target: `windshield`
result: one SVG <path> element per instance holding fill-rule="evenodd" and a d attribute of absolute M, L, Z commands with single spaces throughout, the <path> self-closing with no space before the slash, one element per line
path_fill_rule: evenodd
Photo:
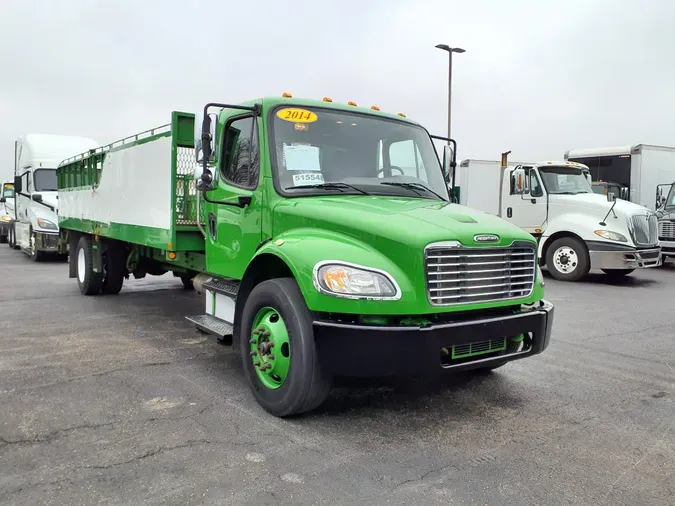
<path fill-rule="evenodd" d="M 420 127 L 399 121 L 346 112 L 316 108 L 284 108 L 275 111 L 271 141 L 271 152 L 277 154 L 274 161 L 276 190 L 287 196 L 334 193 L 390 195 L 448 200 L 448 191 L 434 147 L 428 133 Z"/>
<path fill-rule="evenodd" d="M 671 209 L 675 208 L 675 185 L 674 183 L 671 187 L 665 202 L 665 206 L 663 206 L 667 209 Z"/>
<path fill-rule="evenodd" d="M 8 199 L 14 198 L 14 190 L 13 186 L 7 185 L 3 185 L 3 189 L 2 196 Z"/>
<path fill-rule="evenodd" d="M 547 166 L 538 168 L 544 185 L 549 194 L 569 194 L 590 193 L 593 191 L 582 170 L 578 168 L 565 166 Z"/>
<path fill-rule="evenodd" d="M 36 169 L 33 174 L 34 187 L 34 191 L 38 192 L 43 191 L 57 191 L 57 173 L 56 169 Z"/>

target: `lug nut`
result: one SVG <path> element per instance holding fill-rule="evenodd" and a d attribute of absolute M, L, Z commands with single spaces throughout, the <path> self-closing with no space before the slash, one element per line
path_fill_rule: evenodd
<path fill-rule="evenodd" d="M 256 351 L 250 351 L 250 356 L 252 356 L 256 355 Z"/>
<path fill-rule="evenodd" d="M 257 342 L 257 340 L 256 339 L 253 339 L 249 340 L 249 343 L 252 344 L 256 344 Z"/>
<path fill-rule="evenodd" d="M 268 357 L 270 360 L 274 360 L 275 356 L 270 353 L 269 355 L 268 353 Z"/>
<path fill-rule="evenodd" d="M 259 361 L 255 361 L 254 364 L 254 366 L 258 367 L 260 366 L 260 362 Z"/>

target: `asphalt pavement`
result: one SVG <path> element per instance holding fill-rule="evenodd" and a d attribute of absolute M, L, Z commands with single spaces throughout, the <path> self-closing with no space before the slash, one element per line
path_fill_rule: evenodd
<path fill-rule="evenodd" d="M 0 505 L 64 504 L 177 505 L 218 504 L 316 504 L 575 505 L 675 505 L 675 267 L 636 272 L 620 282 L 611 283 L 600 273 L 581 283 L 562 283 L 546 278 L 546 297 L 556 305 L 552 344 L 543 355 L 507 365 L 487 376 L 460 375 L 436 383 L 399 381 L 391 384 L 361 384 L 336 390 L 319 411 L 286 421 L 265 414 L 248 391 L 237 356 L 227 347 L 195 331 L 183 316 L 203 311 L 202 299 L 171 276 L 128 281 L 118 296 L 82 297 L 64 262 L 36 263 L 0 244 Z"/>

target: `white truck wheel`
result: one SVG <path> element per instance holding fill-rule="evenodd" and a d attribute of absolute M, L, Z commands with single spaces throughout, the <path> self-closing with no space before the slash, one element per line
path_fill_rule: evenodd
<path fill-rule="evenodd" d="M 573 237 L 563 237 L 556 240 L 547 248 L 546 259 L 546 265 L 550 274 L 557 280 L 566 281 L 577 281 L 586 276 L 590 269 L 590 260 L 587 248 L 584 243 Z"/>

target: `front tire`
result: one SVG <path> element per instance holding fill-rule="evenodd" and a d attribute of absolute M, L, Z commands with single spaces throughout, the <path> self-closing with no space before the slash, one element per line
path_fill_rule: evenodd
<path fill-rule="evenodd" d="M 36 233 L 31 230 L 30 233 L 29 238 L 30 258 L 35 262 L 41 262 L 43 259 L 44 252 L 38 251 L 36 243 L 37 242 Z"/>
<path fill-rule="evenodd" d="M 295 279 L 289 278 L 279 278 L 262 282 L 254 288 L 247 299 L 243 310 L 239 340 L 244 372 L 250 387 L 258 403 L 268 412 L 280 418 L 313 410 L 325 400 L 331 388 L 331 378 L 320 366 L 315 345 L 313 330 L 313 319 Z"/>
<path fill-rule="evenodd" d="M 583 242 L 573 237 L 563 237 L 556 240 L 548 247 L 546 255 L 546 265 L 551 276 L 556 279 L 562 281 L 578 281 L 587 275 L 590 269 L 590 260 L 587 248 Z"/>
<path fill-rule="evenodd" d="M 84 235 L 79 238 L 76 249 L 77 269 L 77 278 L 79 289 L 83 295 L 95 295 L 99 294 L 102 288 L 102 284 L 103 278 L 102 273 L 96 273 L 93 269 L 93 253 L 91 240 L 88 236 Z"/>

